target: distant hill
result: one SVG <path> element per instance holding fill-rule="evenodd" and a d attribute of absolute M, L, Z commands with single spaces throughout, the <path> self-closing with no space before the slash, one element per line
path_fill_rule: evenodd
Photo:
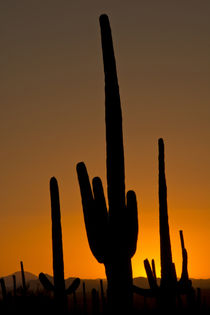
<path fill-rule="evenodd" d="M 40 290 L 42 289 L 42 286 L 37 276 L 29 272 L 25 272 L 26 283 L 29 285 L 29 289 L 33 291 Z M 85 281 L 86 287 L 86 291 L 89 292 L 94 288 L 99 289 L 100 287 L 100 279 L 81 279 L 81 283 Z M 192 281 L 193 287 L 198 288 L 198 287 L 202 289 L 210 289 L 210 279 L 191 279 Z M 147 278 L 141 277 L 136 277 L 138 278 L 134 278 L 134 284 L 142 288 L 149 288 Z M 13 281 L 12 276 L 13 274 L 9 275 L 4 277 L 4 278 L 6 286 L 8 291 L 13 289 Z M 16 277 L 17 288 L 21 286 L 22 284 L 21 272 L 20 271 L 13 273 Z M 70 278 L 66 279 L 66 287 L 68 287 L 72 282 L 75 278 Z M 103 279 L 104 289 L 106 289 L 106 279 Z M 77 292 L 82 292 L 82 286 L 80 285 Z M 53 280 L 52 276 L 48 275 L 47 275 L 49 279 L 53 282 Z M 159 283 L 160 279 L 158 279 Z"/>
<path fill-rule="evenodd" d="M 13 280 L 12 276 L 15 275 L 16 277 L 16 283 L 17 287 L 21 286 L 22 284 L 22 279 L 21 272 L 19 271 L 17 272 L 16 272 L 10 275 L 3 277 L 4 278 L 6 287 L 10 289 L 11 288 L 13 287 Z M 27 282 L 30 283 L 32 281 L 37 281 L 38 279 L 39 278 L 35 275 L 29 272 L 25 272 L 25 277 Z"/>

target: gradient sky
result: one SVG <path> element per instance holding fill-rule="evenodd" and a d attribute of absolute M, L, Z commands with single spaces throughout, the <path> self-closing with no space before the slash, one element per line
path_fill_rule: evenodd
<path fill-rule="evenodd" d="M 59 182 L 62 217 L 65 272 L 66 277 L 77 276 L 84 278 L 96 278 L 105 276 L 103 265 L 98 264 L 90 252 L 84 226 L 80 195 L 75 168 L 77 163 L 82 161 L 86 163 L 90 176 L 101 176 L 106 190 L 104 102 L 104 77 L 100 42 L 99 15 L 106 12 L 109 16 L 113 35 L 122 103 L 126 177 L 126 188 L 135 190 L 138 198 L 139 232 L 137 251 L 132 261 L 134 276 L 145 276 L 143 260 L 155 258 L 158 276 L 160 271 L 158 216 L 158 138 L 163 137 L 165 141 L 169 218 L 171 232 L 172 252 L 178 276 L 181 272 L 181 249 L 178 231 L 183 228 L 189 259 L 189 275 L 195 278 L 210 278 L 210 96 L 210 0 L 188 0 L 168 1 L 146 0 L 126 1 L 114 0 L 110 1 L 30 0 L 0 0 L 0 36 L 1 40 L 0 61 L 0 147 L 1 174 L 0 179 L 0 242 L 1 246 L 0 277 L 20 270 L 19 261 L 23 260 L 25 269 L 36 274 L 42 271 L 52 274 L 51 231 L 49 184 L 50 177 L 55 176 Z"/>

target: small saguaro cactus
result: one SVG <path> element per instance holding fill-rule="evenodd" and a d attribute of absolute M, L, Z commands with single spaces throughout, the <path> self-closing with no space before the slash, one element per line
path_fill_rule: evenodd
<path fill-rule="evenodd" d="M 44 273 L 40 273 L 39 276 L 40 281 L 46 290 L 53 291 L 55 298 L 57 306 L 62 313 L 67 311 L 67 295 L 75 291 L 78 287 L 80 283 L 80 279 L 76 278 L 71 285 L 67 289 L 65 288 L 64 269 L 63 255 L 62 234 L 61 222 L 60 207 L 59 195 L 58 184 L 56 178 L 52 177 L 50 181 L 51 208 L 52 232 L 52 242 L 53 262 L 53 266 L 54 284 L 50 282 L 50 281 Z"/>
<path fill-rule="evenodd" d="M 107 15 L 100 15 L 101 36 L 103 56 L 105 79 L 105 111 L 106 133 L 106 157 L 107 179 L 108 203 L 108 210 L 106 203 L 101 180 L 98 176 L 94 178 L 91 186 L 86 168 L 83 162 L 77 164 L 77 171 L 81 194 L 86 231 L 90 248 L 97 261 L 104 264 L 107 278 L 107 293 L 109 312 L 117 314 L 130 314 L 130 310 L 132 305 L 132 272 L 131 259 L 136 250 L 138 230 L 137 205 L 135 192 L 130 190 L 125 198 L 125 181 L 124 158 L 121 105 L 119 91 L 116 67 L 110 25 Z"/>
<path fill-rule="evenodd" d="M 21 271 L 22 285 L 22 289 L 24 296 L 26 294 L 27 290 L 26 282 L 24 268 L 22 260 L 20 263 L 21 267 Z"/>

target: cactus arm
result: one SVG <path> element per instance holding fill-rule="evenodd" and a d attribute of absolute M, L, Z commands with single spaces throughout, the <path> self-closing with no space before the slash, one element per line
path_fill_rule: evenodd
<path fill-rule="evenodd" d="M 39 275 L 39 279 L 44 288 L 48 291 L 54 291 L 54 286 L 44 273 L 40 273 Z"/>
<path fill-rule="evenodd" d="M 181 247 L 183 251 L 185 248 L 184 242 L 183 231 L 182 230 L 179 231 L 180 237 Z"/>
<path fill-rule="evenodd" d="M 67 295 L 71 294 L 76 291 L 80 284 L 80 280 L 81 279 L 77 278 L 75 279 L 74 279 L 70 286 L 66 289 L 66 293 Z"/>
<path fill-rule="evenodd" d="M 149 262 L 148 259 L 145 259 L 144 261 L 144 265 L 146 272 L 150 288 L 153 289 L 157 288 L 156 278 L 155 280 L 155 278 Z"/>
<path fill-rule="evenodd" d="M 89 245 L 93 254 L 98 261 L 98 262 L 102 263 L 104 262 L 106 249 L 105 248 L 105 237 L 107 232 L 107 228 L 108 216 L 106 208 L 105 199 L 101 182 L 102 181 L 98 178 L 93 179 L 93 184 L 94 194 L 95 200 L 94 200 L 88 174 L 84 162 L 77 163 L 77 171 L 82 201 L 84 217 L 86 229 Z M 99 206 L 99 208 L 96 207 Z"/>
<path fill-rule="evenodd" d="M 138 233 L 138 220 L 137 203 L 136 196 L 135 192 L 130 190 L 130 191 L 127 192 L 127 203 L 126 216 L 125 220 L 127 227 L 127 237 L 126 237 L 128 245 L 128 251 L 130 259 L 134 254 L 135 254 L 137 241 Z"/>
<path fill-rule="evenodd" d="M 108 227 L 108 216 L 106 204 L 103 188 L 101 180 L 99 177 L 94 177 L 92 183 L 96 209 L 97 209 L 96 215 L 100 215 L 98 219 L 100 220 L 100 224 L 102 224 L 104 225 L 103 229 L 107 229 Z M 100 209 L 100 211 L 97 210 Z"/>
<path fill-rule="evenodd" d="M 80 189 L 81 196 L 83 209 L 84 218 L 86 229 L 88 239 L 90 247 L 93 253 L 97 260 L 96 244 L 95 243 L 95 225 L 96 227 L 97 223 L 95 220 L 95 213 L 96 213 L 94 200 L 89 178 L 85 164 L 81 162 L 77 164 L 77 172 Z"/>
<path fill-rule="evenodd" d="M 153 258 L 152 261 L 152 269 L 153 275 L 157 286 L 157 280 L 156 271 L 155 262 Z"/>
<path fill-rule="evenodd" d="M 21 267 L 21 274 L 22 280 L 23 292 L 26 293 L 27 289 L 26 285 L 25 274 L 22 260 L 20 263 Z"/>
<path fill-rule="evenodd" d="M 55 292 L 62 295 L 65 290 L 64 271 L 63 255 L 62 234 L 61 225 L 60 206 L 59 195 L 58 184 L 56 178 L 52 177 L 50 181 L 50 186 L 51 204 L 51 208 L 52 230 L 52 236 L 53 258 L 53 262 L 54 282 Z"/>
<path fill-rule="evenodd" d="M 184 242 L 183 231 L 181 230 L 179 231 L 181 244 L 182 252 L 182 272 L 181 277 L 178 284 L 179 284 L 179 286 L 180 290 L 185 291 L 189 289 L 192 289 L 192 283 L 190 279 L 189 280 L 188 270 L 187 263 L 188 265 L 188 260 L 187 251 L 185 247 Z"/>
<path fill-rule="evenodd" d="M 183 231 L 181 230 L 178 232 L 180 233 L 180 237 L 182 252 L 182 272 L 181 279 L 189 280 L 187 279 L 189 279 L 188 275 L 187 264 L 188 262 L 187 251 L 185 247 L 184 242 Z"/>
<path fill-rule="evenodd" d="M 172 263 L 172 274 L 173 278 L 172 276 L 173 282 L 175 285 L 177 282 L 177 275 L 176 270 L 175 263 Z"/>
<path fill-rule="evenodd" d="M 139 295 L 146 297 L 153 297 L 157 295 L 157 292 L 154 290 L 150 289 L 146 289 L 138 287 L 134 285 L 132 287 L 133 292 Z"/>
<path fill-rule="evenodd" d="M 181 278 L 184 279 L 189 279 L 187 267 L 188 258 L 187 254 L 187 250 L 184 248 L 182 252 L 182 273 Z"/>

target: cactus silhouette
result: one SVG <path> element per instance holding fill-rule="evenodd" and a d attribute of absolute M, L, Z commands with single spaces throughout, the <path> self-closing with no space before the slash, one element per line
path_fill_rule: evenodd
<path fill-rule="evenodd" d="M 7 292 L 4 278 L 0 278 L 0 282 L 2 294 L 3 301 L 6 301 L 7 296 Z"/>
<path fill-rule="evenodd" d="M 144 261 L 144 265 L 146 272 L 150 288 L 154 290 L 157 289 L 158 285 L 157 284 L 156 274 L 154 273 L 154 267 L 153 268 L 153 269 L 152 269 L 148 260 L 149 259 L 145 259 Z M 154 266 L 154 260 L 153 261 L 152 265 Z"/>
<path fill-rule="evenodd" d="M 102 311 L 103 314 L 107 313 L 106 312 L 106 300 L 104 292 L 103 281 L 104 280 L 100 279 L 100 283 L 101 297 Z"/>
<path fill-rule="evenodd" d="M 180 280 L 178 282 L 177 279 L 175 265 L 172 260 L 171 244 L 170 239 L 167 203 L 167 190 L 165 174 L 165 167 L 164 144 L 163 139 L 158 139 L 159 155 L 159 223 L 161 263 L 161 276 L 160 287 L 158 287 L 154 260 L 152 260 L 152 267 L 147 259 L 144 260 L 144 264 L 150 288 L 151 289 L 144 289 L 133 286 L 133 290 L 138 294 L 145 296 L 156 296 L 161 307 L 163 307 L 169 310 L 176 306 L 176 299 L 181 294 L 186 294 L 191 304 L 193 302 L 194 292 L 191 281 L 189 279 L 187 265 L 187 252 L 184 243 L 183 231 L 179 231 L 182 251 L 182 272 Z"/>
<path fill-rule="evenodd" d="M 170 238 L 168 218 L 167 195 L 167 190 L 165 174 L 165 169 L 164 148 L 164 144 L 163 139 L 158 139 L 159 151 L 159 222 L 160 244 L 161 270 L 161 287 L 168 288 L 174 288 L 176 281 L 174 265 L 172 259 L 171 245 Z"/>
<path fill-rule="evenodd" d="M 98 292 L 94 287 L 91 292 L 92 298 L 92 315 L 99 315 L 99 296 Z"/>
<path fill-rule="evenodd" d="M 73 313 L 76 314 L 78 313 L 78 305 L 76 293 L 76 290 L 74 290 L 72 294 L 73 294 L 73 306 L 74 304 L 73 311 L 74 309 Z"/>
<path fill-rule="evenodd" d="M 191 280 L 189 280 L 188 269 L 187 264 L 188 262 L 187 251 L 185 247 L 184 242 L 183 231 L 181 230 L 179 231 L 180 235 L 180 238 L 182 250 L 182 272 L 181 277 L 179 281 L 179 285 L 183 288 L 188 288 L 192 286 Z"/>
<path fill-rule="evenodd" d="M 86 291 L 85 282 L 83 282 L 83 314 L 87 315 L 85 314 L 87 314 L 87 302 Z"/>
<path fill-rule="evenodd" d="M 67 294 L 73 293 L 78 287 L 80 283 L 80 279 L 76 278 L 70 286 L 66 290 L 65 286 L 64 271 L 63 253 L 62 234 L 61 221 L 60 208 L 59 193 L 58 184 L 56 178 L 52 177 L 50 181 L 51 208 L 52 232 L 52 241 L 53 263 L 53 267 L 54 283 L 53 285 L 44 273 L 40 273 L 39 276 L 40 281 L 46 290 L 53 291 L 55 296 L 56 304 L 59 309 L 62 313 L 67 311 Z"/>
<path fill-rule="evenodd" d="M 20 263 L 21 267 L 21 271 L 22 285 L 22 291 L 25 296 L 26 293 L 28 288 L 26 284 L 25 274 L 24 269 L 23 262 L 21 261 Z"/>
<path fill-rule="evenodd" d="M 16 276 L 14 275 L 12 275 L 13 281 L 13 294 L 15 298 L 17 294 L 16 278 Z"/>
<path fill-rule="evenodd" d="M 105 78 L 105 110 L 106 132 L 106 154 L 108 205 L 108 211 L 106 204 L 101 179 L 98 177 L 93 178 L 93 192 L 90 184 L 88 174 L 84 163 L 82 162 L 77 164 L 77 171 L 81 194 L 86 230 L 90 248 L 97 261 L 104 264 L 108 283 L 107 292 L 109 312 L 129 314 L 132 303 L 132 276 L 131 257 L 135 254 L 138 230 L 137 207 L 136 196 L 133 191 L 129 191 L 125 199 L 125 181 L 124 156 L 122 126 L 122 118 L 120 98 L 111 31 L 107 15 L 100 15 L 100 21 L 102 46 Z"/>
<path fill-rule="evenodd" d="M 160 230 L 160 237 L 161 259 L 161 286 L 167 289 L 168 288 L 177 289 L 177 281 L 175 267 L 174 263 L 172 261 L 171 247 L 169 229 L 168 219 L 167 200 L 167 191 L 165 173 L 165 165 L 164 148 L 164 144 L 163 139 L 159 139 L 158 143 L 159 145 L 159 208 Z M 180 235 L 181 244 L 182 250 L 182 274 L 178 284 L 179 291 L 184 293 L 190 288 L 191 290 L 192 286 L 191 282 L 189 279 L 187 267 L 187 251 L 184 245 L 183 231 L 179 231 Z"/>

